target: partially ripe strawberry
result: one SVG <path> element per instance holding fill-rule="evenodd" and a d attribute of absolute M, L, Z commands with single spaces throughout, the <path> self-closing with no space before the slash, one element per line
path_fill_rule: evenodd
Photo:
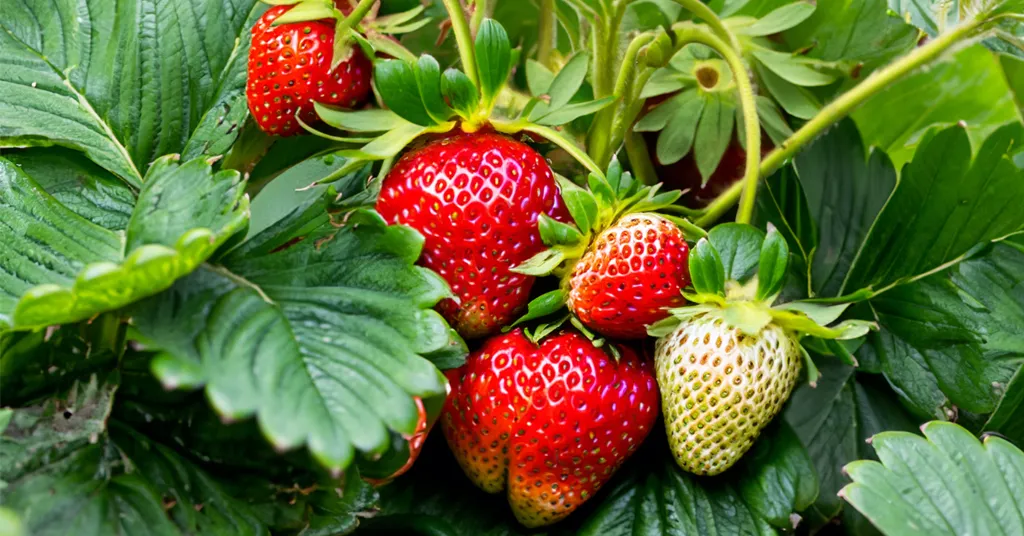
<path fill-rule="evenodd" d="M 512 268 L 544 249 L 537 225 L 538 216 L 543 213 L 563 221 L 569 219 L 550 168 L 541 156 L 526 144 L 494 132 L 458 133 L 432 140 L 400 157 L 383 181 L 376 209 L 387 221 L 411 226 L 424 235 L 426 241 L 419 263 L 437 272 L 448 282 L 457 298 L 442 301 L 440 310 L 459 333 L 467 338 L 487 335 L 510 323 L 527 303 L 534 277 L 512 272 Z"/>
<path fill-rule="evenodd" d="M 775 324 L 768 324 L 756 335 L 747 335 L 715 316 L 699 316 L 683 322 L 675 331 L 657 341 L 655 359 L 667 434 L 672 452 L 681 468 L 699 475 L 717 475 L 732 466 L 752 445 L 762 429 L 775 417 L 793 390 L 802 364 L 802 355 L 796 337 Z"/>
<path fill-rule="evenodd" d="M 272 22 L 294 6 L 282 5 L 268 9 L 252 28 L 252 44 L 249 52 L 247 94 L 249 109 L 258 126 L 265 132 L 280 136 L 299 134 L 303 130 L 296 120 L 297 116 L 310 125 L 319 121 L 313 105 L 313 101 L 351 108 L 361 104 L 369 94 L 372 64 L 357 45 L 353 47 L 351 57 L 341 62 L 331 71 L 335 33 L 335 21 L 328 19 L 284 24 L 272 27 Z"/>
<path fill-rule="evenodd" d="M 617 362 L 579 333 L 567 331 L 543 340 L 538 348 L 518 330 L 490 339 L 459 369 L 446 372 L 452 389 L 442 414 L 442 427 L 449 445 L 467 476 L 484 490 L 495 494 L 505 489 L 514 513 L 522 524 L 532 527 L 550 524 L 566 517 L 588 498 L 592 497 L 647 436 L 657 416 L 658 394 L 650 363 L 642 360 L 629 347 L 618 347 L 622 357 Z"/>
<path fill-rule="evenodd" d="M 681 292 L 689 283 L 688 246 L 679 228 L 667 219 L 651 213 L 633 213 L 625 216 L 597 236 L 594 242 L 576 265 L 572 273 L 567 303 L 571 311 L 588 327 L 605 336 L 623 339 L 643 338 L 647 336 L 646 326 L 668 316 L 667 308 L 681 306 L 685 301 Z"/>

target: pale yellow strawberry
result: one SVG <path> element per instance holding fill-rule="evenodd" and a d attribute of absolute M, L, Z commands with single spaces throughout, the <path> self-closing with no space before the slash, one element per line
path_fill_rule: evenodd
<path fill-rule="evenodd" d="M 685 320 L 670 334 L 658 340 L 655 356 L 657 380 L 660 388 L 666 428 L 671 449 L 679 465 L 687 471 L 701 475 L 716 475 L 731 467 L 751 446 L 761 431 L 779 411 L 793 390 L 801 368 L 802 356 L 797 338 L 771 322 L 755 335 L 748 335 L 729 325 L 717 315 L 702 315 Z"/>

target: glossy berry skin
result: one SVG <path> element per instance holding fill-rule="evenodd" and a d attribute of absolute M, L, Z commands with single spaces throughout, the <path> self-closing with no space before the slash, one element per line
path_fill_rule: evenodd
<path fill-rule="evenodd" d="M 439 306 L 442 313 L 461 335 L 468 338 L 485 336 L 512 322 L 528 301 L 534 278 L 510 270 L 544 249 L 537 226 L 537 219 L 542 212 L 562 221 L 570 220 L 550 168 L 541 156 L 526 144 L 493 132 L 460 133 L 434 140 L 404 154 L 395 164 L 383 182 L 375 209 L 390 223 L 400 223 L 416 228 L 426 239 L 419 263 L 441 274 L 459 300 L 444 300 Z"/>
<path fill-rule="evenodd" d="M 771 323 L 756 336 L 745 335 L 719 318 L 705 316 L 686 321 L 672 333 L 656 342 L 655 360 L 667 435 L 676 461 L 684 470 L 700 475 L 717 475 L 735 464 L 752 445 L 762 429 L 777 415 L 793 390 L 802 365 L 802 358 L 797 338 Z"/>
<path fill-rule="evenodd" d="M 283 24 L 274 28 L 271 23 L 293 6 L 272 6 L 253 26 L 248 65 L 247 98 L 250 111 L 262 131 L 279 136 L 290 136 L 304 131 L 295 118 L 299 117 L 309 125 L 319 121 L 313 105 L 313 101 L 349 108 L 354 107 L 364 102 L 370 91 L 372 64 L 358 47 L 353 47 L 351 58 L 341 62 L 334 70 L 330 70 L 334 41 L 334 20 L 322 20 Z"/>
<path fill-rule="evenodd" d="M 550 524 L 562 519 L 595 494 L 646 437 L 658 416 L 658 393 L 650 361 L 644 361 L 628 347 L 620 347 L 621 359 L 617 362 L 578 332 L 566 331 L 550 337 L 535 346 L 518 330 L 491 338 L 458 369 L 446 372 L 452 388 L 440 418 L 445 437 L 463 470 L 476 485 L 492 494 L 505 490 L 516 519 L 528 527 Z"/>
<path fill-rule="evenodd" d="M 680 292 L 690 283 L 688 264 L 688 246 L 679 228 L 667 219 L 648 213 L 637 213 L 624 216 L 615 224 L 599 234 L 588 250 L 576 265 L 570 279 L 569 308 L 586 326 L 605 336 L 622 339 L 634 339 L 646 337 L 646 326 L 669 316 L 665 308 L 682 306 L 685 301 Z"/>

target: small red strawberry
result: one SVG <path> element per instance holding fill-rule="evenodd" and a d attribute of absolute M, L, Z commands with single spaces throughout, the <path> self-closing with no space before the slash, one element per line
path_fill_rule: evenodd
<path fill-rule="evenodd" d="M 280 136 L 289 136 L 303 132 L 295 117 L 311 124 L 319 121 L 312 102 L 352 108 L 363 102 L 369 93 L 372 64 L 357 45 L 351 48 L 351 57 L 339 63 L 332 71 L 331 66 L 335 36 L 335 20 L 328 19 L 272 25 L 276 19 L 294 6 L 288 5 L 270 7 L 253 27 L 248 66 L 247 99 L 252 116 L 263 131 Z"/>
<path fill-rule="evenodd" d="M 679 228 L 667 219 L 648 213 L 627 214 L 597 236 L 594 242 L 576 265 L 572 273 L 567 303 L 570 310 L 588 327 L 605 336 L 624 339 L 642 338 L 647 336 L 646 326 L 669 316 L 666 308 L 682 306 L 685 302 L 681 292 L 689 283 L 688 258 L 688 246 Z"/>
<path fill-rule="evenodd" d="M 389 475 L 383 478 L 363 478 L 374 486 L 378 486 L 386 484 L 410 470 L 421 452 L 422 448 L 430 429 L 434 423 L 431 420 L 422 398 L 414 397 L 418 412 L 418 418 L 416 430 L 411 436 L 403 436 L 409 447 L 407 460 L 403 465 Z M 438 417 L 435 412 L 434 417 Z"/>
<path fill-rule="evenodd" d="M 562 519 L 595 494 L 647 436 L 658 414 L 658 393 L 650 362 L 641 359 L 628 347 L 618 347 L 621 357 L 617 362 L 579 333 L 567 331 L 543 340 L 537 347 L 518 330 L 489 339 L 461 368 L 447 372 L 452 389 L 442 414 L 442 427 L 447 441 L 464 471 L 476 485 L 493 494 L 505 490 L 516 518 L 527 527 L 546 525 Z"/>
<path fill-rule="evenodd" d="M 527 302 L 534 277 L 512 272 L 512 268 L 544 249 L 537 225 L 538 216 L 543 213 L 560 220 L 569 220 L 550 168 L 541 156 L 527 145 L 504 135 L 489 131 L 467 133 L 457 133 L 432 140 L 400 157 L 383 181 L 376 209 L 387 221 L 411 226 L 425 236 L 425 243 L 420 264 L 437 272 L 448 282 L 457 298 L 442 301 L 440 310 L 463 337 L 479 337 L 492 333 L 510 322 Z"/>

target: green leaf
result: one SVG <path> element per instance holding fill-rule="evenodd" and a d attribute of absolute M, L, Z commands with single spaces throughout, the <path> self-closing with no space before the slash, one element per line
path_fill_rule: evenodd
<path fill-rule="evenodd" d="M 526 60 L 526 78 L 528 88 L 532 96 L 540 96 L 548 93 L 548 89 L 554 79 L 555 75 L 546 66 L 535 60 L 530 58 Z"/>
<path fill-rule="evenodd" d="M 959 2 L 947 0 L 889 0 L 889 8 L 903 18 L 924 31 L 931 37 L 935 37 L 947 29 L 955 25 L 959 22 L 960 15 L 958 6 Z"/>
<path fill-rule="evenodd" d="M 83 154 L 65 148 L 33 148 L 23 150 L 6 152 L 5 156 L 63 206 L 96 225 L 114 231 L 125 230 L 135 203 L 135 195 L 126 184 L 107 171 L 88 160 Z"/>
<path fill-rule="evenodd" d="M 227 418 L 240 419 L 254 414 L 264 434 L 276 448 L 285 449 L 306 445 L 318 462 L 335 471 L 350 466 L 356 451 L 382 454 L 390 445 L 389 431 L 412 435 L 418 418 L 413 396 L 425 397 L 444 393 L 444 380 L 424 356 L 454 347 L 465 355 L 464 345 L 431 307 L 451 292 L 435 273 L 413 265 L 422 249 L 422 236 L 406 227 L 387 227 L 376 213 L 356 210 L 346 216 L 339 228 L 330 220 L 309 231 L 298 243 L 266 252 L 261 235 L 250 248 L 244 243 L 227 258 L 223 267 L 204 268 L 166 292 L 138 305 L 132 312 L 137 327 L 162 353 L 153 363 L 154 374 L 167 386 L 203 387 L 213 407 Z"/>
<path fill-rule="evenodd" d="M 791 253 L 790 274 L 782 294 L 783 298 L 796 299 L 811 295 L 809 267 L 817 240 L 815 223 L 811 217 L 804 194 L 792 166 L 786 166 L 765 180 L 758 190 L 755 221 L 758 228 L 772 224 L 785 236 Z"/>
<path fill-rule="evenodd" d="M 673 112 L 669 117 L 663 131 L 659 134 L 656 149 L 657 161 L 665 166 L 678 161 L 689 152 L 694 140 L 696 131 L 701 120 L 705 105 L 705 100 L 697 91 L 684 93 L 663 105 L 664 106 L 671 104 Z"/>
<path fill-rule="evenodd" d="M 615 96 L 610 96 L 601 99 L 571 104 L 554 109 L 535 122 L 542 125 L 557 126 L 562 125 L 570 122 L 578 118 L 589 115 L 607 107 L 616 101 Z"/>
<path fill-rule="evenodd" d="M 715 248 L 706 238 L 701 238 L 689 255 L 689 266 L 693 288 L 699 293 L 725 295 L 725 272 L 721 258 Z"/>
<path fill-rule="evenodd" d="M 247 224 L 248 204 L 237 172 L 223 171 L 213 175 L 207 162 L 196 160 L 180 166 L 168 157 L 157 161 L 151 168 L 127 229 L 127 237 L 93 225 L 74 214 L 40 189 L 34 181 L 11 163 L 0 159 L 0 210 L 10 224 L 4 243 L 12 245 L 2 263 L 8 270 L 8 276 L 0 280 L 0 324 L 7 315 L 12 326 L 20 329 L 72 322 L 123 306 L 168 287 L 175 279 L 188 273 L 216 251 L 218 247 Z M 47 253 L 39 257 L 39 243 L 47 244 Z M 40 218 L 46 225 L 36 225 Z"/>
<path fill-rule="evenodd" d="M 327 124 L 338 129 L 356 132 L 383 132 L 391 130 L 407 123 L 405 119 L 390 110 L 378 109 L 370 109 L 353 111 L 329 106 L 318 103 L 314 103 L 317 115 Z"/>
<path fill-rule="evenodd" d="M 527 312 L 513 323 L 510 327 L 516 326 L 526 322 L 544 317 L 554 313 L 560 310 L 565 306 L 567 299 L 567 294 L 565 290 L 557 289 L 545 293 L 535 298 L 529 302 Z"/>
<path fill-rule="evenodd" d="M 702 177 L 702 187 L 706 185 L 717 168 L 726 149 L 732 141 L 736 110 L 735 105 L 718 95 L 711 95 L 706 101 L 704 111 L 697 126 L 694 142 L 694 154 L 698 169 Z"/>
<path fill-rule="evenodd" d="M 756 228 L 745 224 L 727 223 L 716 226 L 708 232 L 708 237 L 715 250 L 720 254 L 726 280 L 744 282 L 757 272 L 762 246 L 765 236 L 763 232 Z"/>
<path fill-rule="evenodd" d="M 576 228 L 571 225 L 560 222 L 543 213 L 538 216 L 538 227 L 543 242 L 548 246 L 577 244 L 583 239 L 583 235 Z"/>
<path fill-rule="evenodd" d="M 419 89 L 421 99 L 429 115 L 435 122 L 440 123 L 450 119 L 452 111 L 445 102 L 441 93 L 441 73 L 439 63 L 431 56 L 426 54 L 420 57 L 415 67 L 416 82 Z"/>
<path fill-rule="evenodd" d="M 550 108 L 557 111 L 567 104 L 583 84 L 589 65 L 589 56 L 585 53 L 576 53 L 559 71 L 550 84 L 546 92 L 550 98 Z"/>
<path fill-rule="evenodd" d="M 813 292 L 821 296 L 840 296 L 844 291 L 842 283 L 860 246 L 896 184 L 896 171 L 884 153 L 877 150 L 866 152 L 854 123 L 848 119 L 841 122 L 812 144 L 796 158 L 796 167 L 811 217 L 816 224 L 819 238 L 813 256 L 811 271 Z"/>
<path fill-rule="evenodd" d="M 489 110 L 502 87 L 505 85 L 511 69 L 511 49 L 507 33 L 502 25 L 491 19 L 485 19 L 478 30 L 475 43 L 477 67 L 480 84 L 480 91 L 484 108 Z"/>
<path fill-rule="evenodd" d="M 1004 236 L 1024 226 L 1024 213 L 1015 201 L 1024 195 L 1024 169 L 1009 158 L 1020 150 L 1024 135 L 1024 126 L 1010 123 L 987 138 L 972 161 L 970 143 L 964 128 L 952 127 L 939 132 L 922 144 L 913 161 L 904 168 L 898 185 L 873 225 L 857 255 L 842 287 L 844 292 L 869 287 L 876 289 L 913 279 L 959 259 L 975 245 Z M 912 220 L 906 221 L 906 214 L 916 214 Z"/>
<path fill-rule="evenodd" d="M 886 0 L 839 0 L 818 3 L 812 15 L 801 24 L 787 31 L 784 35 L 789 50 L 808 49 L 808 56 L 827 61 L 849 60 L 863 63 L 861 79 L 876 68 L 911 50 L 917 43 L 917 30 L 889 12 Z"/>
<path fill-rule="evenodd" d="M 768 49 L 759 48 L 752 51 L 753 56 L 762 64 L 785 81 L 803 87 L 824 86 L 835 82 L 839 76 L 834 74 L 823 72 L 812 67 L 816 63 L 812 60 L 790 54 L 773 51 Z"/>
<path fill-rule="evenodd" d="M 679 470 L 663 447 L 664 437 L 658 432 L 622 471 L 618 484 L 611 488 L 604 500 L 575 533 L 584 536 L 622 536 L 638 534 L 702 534 L 710 526 L 724 534 L 775 534 L 778 529 L 792 529 L 792 515 L 813 501 L 818 492 L 813 470 L 806 452 L 792 432 L 784 425 L 770 427 L 736 468 L 727 475 L 711 479 L 695 477 Z"/>
<path fill-rule="evenodd" d="M 442 93 L 448 101 L 451 106 L 461 117 L 466 118 L 471 117 L 476 108 L 480 97 L 477 89 L 465 74 L 455 69 L 447 69 L 443 74 L 441 82 Z"/>
<path fill-rule="evenodd" d="M 384 104 L 392 111 L 403 119 L 420 126 L 432 126 L 438 123 L 429 113 L 420 92 L 416 72 L 413 66 L 401 60 L 386 60 L 376 62 L 374 66 L 374 82 Z"/>
<path fill-rule="evenodd" d="M 785 31 L 796 26 L 808 18 L 814 13 L 815 5 L 808 2 L 803 1 L 784 5 L 775 9 L 757 20 L 753 24 L 738 29 L 735 33 L 752 36 L 767 36 Z"/>
<path fill-rule="evenodd" d="M 819 493 L 812 505 L 804 514 L 811 527 L 823 524 L 840 514 L 844 505 L 836 494 L 849 480 L 841 471 L 844 466 L 853 460 L 874 457 L 873 451 L 864 439 L 886 430 L 916 430 L 916 423 L 900 405 L 885 382 L 876 376 L 855 373 L 855 369 L 831 357 L 816 358 L 822 374 L 815 388 L 806 383 L 798 386 L 783 414 L 785 420 L 793 429 L 810 456 L 820 485 Z M 844 523 L 851 520 L 848 512 L 844 517 Z"/>
<path fill-rule="evenodd" d="M 770 226 L 760 252 L 758 267 L 758 287 L 756 296 L 757 300 L 766 300 L 775 296 L 781 292 L 789 263 L 789 251 L 785 239 L 774 226 Z"/>
<path fill-rule="evenodd" d="M 60 145 L 84 152 L 90 159 L 127 182 L 139 186 L 146 166 L 161 155 L 180 152 L 189 144 L 189 157 L 200 147 L 223 135 L 227 139 L 212 145 L 225 149 L 239 129 L 228 132 L 232 123 L 244 115 L 244 105 L 238 110 L 244 96 L 246 60 L 251 25 L 264 9 L 244 0 L 199 0 L 186 9 L 121 1 L 90 0 L 84 4 L 71 0 L 28 0 L 7 6 L 0 27 L 0 81 L 5 87 L 0 109 L 0 146 Z M 203 140 L 189 143 L 189 135 L 199 127 Z"/>
<path fill-rule="evenodd" d="M 918 534 L 954 535 L 975 532 L 980 534 L 1009 535 L 1024 532 L 1024 497 L 1020 475 L 1024 473 L 1024 453 L 1002 438 L 987 436 L 982 443 L 965 429 L 953 423 L 931 422 L 921 427 L 924 437 L 904 432 L 885 432 L 874 436 L 872 443 L 880 461 L 859 461 L 851 463 L 844 468 L 854 482 L 841 489 L 841 496 L 887 534 L 904 534 L 911 530 Z"/>
<path fill-rule="evenodd" d="M 284 219 L 302 214 L 313 204 L 317 204 L 324 220 L 328 217 L 326 204 L 323 199 L 329 189 L 337 194 L 330 201 L 338 200 L 357 199 L 357 194 L 363 193 L 372 167 L 368 163 L 335 179 L 329 184 L 320 184 L 310 187 L 312 183 L 331 176 L 350 168 L 352 161 L 329 152 L 306 159 L 286 169 L 261 189 L 252 202 L 250 209 L 252 216 L 246 238 L 252 238 Z"/>
<path fill-rule="evenodd" d="M 937 125 L 952 125 L 962 120 L 975 147 L 999 127 L 1009 121 L 1020 121 L 1017 109 L 997 57 L 979 44 L 961 50 L 941 61 L 932 63 L 927 71 L 918 71 L 905 76 L 866 102 L 852 113 L 867 146 L 878 146 L 886 152 L 898 168 L 913 157 L 925 130 Z"/>
<path fill-rule="evenodd" d="M 793 131 L 788 124 L 781 111 L 770 98 L 759 95 L 756 98 L 756 106 L 760 122 L 762 128 L 772 141 L 777 145 L 783 142 L 793 134 Z M 738 128 L 737 139 L 744 140 L 745 136 L 743 121 L 737 121 Z"/>
<path fill-rule="evenodd" d="M 1024 252 L 1000 244 L 985 255 L 964 262 L 944 272 L 905 286 L 898 287 L 870 301 L 871 308 L 881 327 L 880 332 L 869 335 L 865 348 L 873 351 L 887 380 L 895 386 L 905 405 L 913 412 L 924 417 L 945 419 L 956 414 L 954 407 L 977 413 L 988 413 L 994 410 L 1006 385 L 1018 367 L 1013 358 L 1024 357 L 1024 337 L 1019 328 L 1024 318 L 1024 291 L 1020 285 L 1024 267 Z"/>
<path fill-rule="evenodd" d="M 1024 365 L 1022 365 L 1003 389 L 1003 394 L 997 406 L 988 419 L 984 426 L 984 431 L 997 433 L 1013 442 L 1019 446 L 1024 444 Z"/>

